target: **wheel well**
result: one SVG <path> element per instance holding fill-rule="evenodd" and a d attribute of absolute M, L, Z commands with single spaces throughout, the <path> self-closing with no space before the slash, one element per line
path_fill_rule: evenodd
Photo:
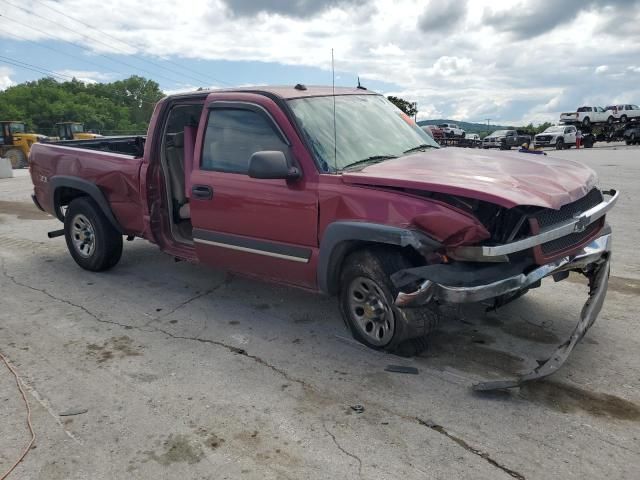
<path fill-rule="evenodd" d="M 397 245 L 357 240 L 348 240 L 339 243 L 333 250 L 329 261 L 328 272 L 328 280 L 327 285 L 329 294 L 335 295 L 339 292 L 341 274 L 347 257 L 354 252 L 366 249 L 374 249 L 383 250 L 386 252 L 394 251 L 399 252 L 414 266 L 421 266 L 426 264 L 424 257 L 416 250 L 410 246 L 402 247 Z"/>
<path fill-rule="evenodd" d="M 65 206 L 70 204 L 72 200 L 81 197 L 88 197 L 89 195 L 85 192 L 75 188 L 62 186 L 57 188 L 54 193 L 54 209 L 57 217 L 62 221 L 64 220 L 64 215 L 62 212 L 61 207 Z"/>

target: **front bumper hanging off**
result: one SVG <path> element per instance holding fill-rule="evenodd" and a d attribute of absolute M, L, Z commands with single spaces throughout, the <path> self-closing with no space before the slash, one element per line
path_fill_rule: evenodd
<path fill-rule="evenodd" d="M 553 276 L 558 279 L 564 278 L 572 270 L 582 272 L 589 280 L 589 296 L 582 309 L 579 321 L 568 340 L 558 347 L 552 356 L 532 371 L 515 379 L 485 382 L 474 385 L 474 389 L 483 391 L 516 387 L 552 374 L 562 366 L 575 346 L 584 336 L 587 330 L 592 326 L 602 307 L 607 290 L 610 265 L 611 235 L 608 226 L 602 235 L 584 247 L 575 255 L 564 257 L 526 273 L 516 273 L 521 266 L 517 264 L 501 264 L 487 265 L 480 269 L 462 263 L 458 269 L 451 265 L 434 265 L 404 270 L 395 274 L 392 278 L 396 286 L 400 288 L 419 278 L 423 281 L 414 292 L 398 294 L 395 302 L 398 307 L 413 307 L 423 305 L 434 300 L 446 303 L 466 303 L 477 302 L 505 295 L 514 295 L 535 285 L 547 276 Z"/>

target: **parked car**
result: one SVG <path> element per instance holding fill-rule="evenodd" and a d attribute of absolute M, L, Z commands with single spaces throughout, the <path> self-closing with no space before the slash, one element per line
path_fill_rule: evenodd
<path fill-rule="evenodd" d="M 502 150 L 508 150 L 513 147 L 517 147 L 525 143 L 529 144 L 531 141 L 531 135 L 521 134 L 516 130 L 499 130 L 492 133 L 483 139 L 482 146 L 484 148 L 499 148 Z"/>
<path fill-rule="evenodd" d="M 609 115 L 607 120 L 610 125 L 616 121 L 618 121 L 625 123 L 628 121 L 640 121 L 640 109 L 637 105 L 627 104 L 622 104 L 620 105 L 615 105 L 608 107 L 607 106 Z"/>
<path fill-rule="evenodd" d="M 561 113 L 560 118 L 560 122 L 568 124 L 578 124 L 587 127 L 594 123 L 602 123 L 607 122 L 609 117 L 611 116 L 611 112 L 607 112 L 604 108 L 597 106 L 582 106 L 577 109 L 576 112 L 566 113 Z"/>
<path fill-rule="evenodd" d="M 457 124 L 448 123 L 444 123 L 437 126 L 443 131 L 445 138 L 465 138 L 465 132 L 463 129 L 459 128 Z"/>
<path fill-rule="evenodd" d="M 619 197 L 615 191 L 600 191 L 593 170 L 579 162 L 506 153 L 497 161 L 488 163 L 486 154 L 464 149 L 443 149 L 383 96 L 363 89 L 294 86 L 290 87 L 258 87 L 177 94 L 163 98 L 156 106 L 146 136 L 71 141 L 54 144 L 33 144 L 30 160 L 34 204 L 62 221 L 65 228 L 49 233 L 49 237 L 64 236 L 71 256 L 81 268 L 97 272 L 114 267 L 121 258 L 124 236 L 146 238 L 170 256 L 269 281 L 338 296 L 341 314 L 355 338 L 371 348 L 409 355 L 420 352 L 441 316 L 440 305 L 484 301 L 499 306 L 538 286 L 544 276 L 560 282 L 573 270 L 590 278 L 590 297 L 570 342 L 565 343 L 545 368 L 544 361 L 525 380 L 543 377 L 556 370 L 598 315 L 607 288 L 611 231 L 604 217 Z M 128 267 L 145 268 L 142 261 Z M 334 134 L 342 132 L 336 145 Z"/>
<path fill-rule="evenodd" d="M 569 148 L 576 145 L 576 140 L 577 130 L 575 126 L 571 125 L 558 125 L 549 127 L 539 134 L 535 135 L 534 140 L 534 147 L 543 147 L 554 146 L 557 150 L 561 150 L 565 148 Z"/>
<path fill-rule="evenodd" d="M 440 139 L 444 138 L 444 133 L 441 128 L 435 125 L 427 125 L 422 127 L 423 130 L 433 138 L 436 140 L 440 140 Z"/>
<path fill-rule="evenodd" d="M 623 137 L 627 145 L 631 145 L 638 144 L 640 145 L 640 125 L 633 125 L 626 128 L 624 132 Z"/>

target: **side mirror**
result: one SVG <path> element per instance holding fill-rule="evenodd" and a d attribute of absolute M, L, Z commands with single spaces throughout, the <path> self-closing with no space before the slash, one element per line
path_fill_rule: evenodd
<path fill-rule="evenodd" d="M 260 151 L 254 153 L 250 158 L 249 163 L 248 174 L 251 178 L 266 179 L 296 179 L 300 177 L 300 172 L 297 167 L 290 167 L 283 152 L 279 151 Z"/>

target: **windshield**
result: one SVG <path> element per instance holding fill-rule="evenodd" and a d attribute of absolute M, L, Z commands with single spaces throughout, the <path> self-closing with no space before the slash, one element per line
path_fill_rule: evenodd
<path fill-rule="evenodd" d="M 9 126 L 10 131 L 12 134 L 19 133 L 25 133 L 25 124 L 23 123 L 12 122 Z"/>
<path fill-rule="evenodd" d="M 325 172 L 336 172 L 356 163 L 368 160 L 377 161 L 404 155 L 406 151 L 419 148 L 438 148 L 438 144 L 417 125 L 414 121 L 381 95 L 339 95 L 293 99 L 288 101 L 298 125 L 309 143 L 320 169 Z M 335 131 L 334 128 L 334 99 L 335 98 Z"/>
<path fill-rule="evenodd" d="M 506 136 L 508 132 L 507 130 L 501 130 L 493 132 L 490 136 Z"/>
<path fill-rule="evenodd" d="M 563 132 L 565 127 L 561 126 L 551 126 L 553 127 L 549 127 L 543 132 L 546 133 Z"/>
<path fill-rule="evenodd" d="M 79 123 L 75 123 L 77 124 L 71 124 L 71 128 L 72 132 L 77 133 L 81 133 L 84 131 L 83 126 L 83 124 Z"/>

